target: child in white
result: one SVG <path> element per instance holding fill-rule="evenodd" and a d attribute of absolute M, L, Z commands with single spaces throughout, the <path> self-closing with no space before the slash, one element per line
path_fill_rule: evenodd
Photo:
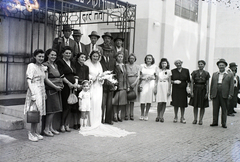
<path fill-rule="evenodd" d="M 79 109 L 81 112 L 81 114 L 80 123 L 82 127 L 86 127 L 87 125 L 87 114 L 89 113 L 90 109 L 90 105 L 91 95 L 89 90 L 90 88 L 90 82 L 86 80 L 84 80 L 83 83 L 83 89 L 79 94 L 78 99 L 79 97 Z"/>

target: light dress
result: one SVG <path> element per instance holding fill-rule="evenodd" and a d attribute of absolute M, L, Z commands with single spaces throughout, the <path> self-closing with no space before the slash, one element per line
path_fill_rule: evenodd
<path fill-rule="evenodd" d="M 42 65 L 38 65 L 33 63 L 31 63 L 27 65 L 26 78 L 31 80 L 32 86 L 31 92 L 29 88 L 28 87 L 27 91 L 25 103 L 24 110 L 24 115 L 29 109 L 30 105 L 32 101 L 31 98 L 32 94 L 34 94 L 36 99 L 36 105 L 39 111 L 40 111 L 40 115 L 46 115 L 46 111 L 45 102 L 46 97 L 44 81 L 45 77 L 45 73 L 47 69 L 47 67 Z"/>
<path fill-rule="evenodd" d="M 168 96 L 167 96 L 169 84 L 172 84 L 168 82 L 168 81 L 172 74 L 171 75 L 171 70 L 165 70 L 159 69 L 158 72 L 158 78 L 159 76 L 157 88 L 156 102 L 166 102 L 167 104 L 168 100 Z"/>
<path fill-rule="evenodd" d="M 147 80 L 146 78 L 150 76 L 154 76 L 157 72 L 157 68 L 159 68 L 155 65 L 148 66 L 145 64 L 141 64 L 142 79 L 141 83 L 142 87 L 142 92 L 140 92 L 140 103 L 152 103 L 153 101 L 153 94 L 154 96 L 153 92 L 155 81 L 156 80 Z"/>
<path fill-rule="evenodd" d="M 86 91 L 86 93 L 83 89 L 79 94 L 78 98 L 79 97 L 82 101 L 81 102 L 81 108 L 80 106 L 81 111 L 90 111 L 90 104 L 91 106 L 90 102 L 91 100 L 90 91 Z"/>
<path fill-rule="evenodd" d="M 102 83 L 97 79 L 91 86 L 90 90 L 91 96 L 91 105 L 90 118 L 90 122 L 91 126 L 89 127 L 85 127 L 80 129 L 79 133 L 83 135 L 83 136 L 87 136 L 92 135 L 98 137 L 122 137 L 135 133 L 133 132 L 128 132 L 124 130 L 114 127 L 110 125 L 105 125 L 101 123 L 102 115 L 102 111 L 101 107 L 102 103 L 103 89 Z M 101 66 L 100 62 L 93 64 L 89 58 L 85 63 L 89 68 L 89 78 L 90 80 L 95 78 L 102 74 L 103 72 L 102 66 Z"/>

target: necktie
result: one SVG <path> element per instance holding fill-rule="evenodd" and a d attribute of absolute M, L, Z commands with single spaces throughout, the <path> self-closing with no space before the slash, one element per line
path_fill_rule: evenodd
<path fill-rule="evenodd" d="M 80 53 L 81 52 L 80 48 L 79 43 L 77 43 L 78 47 L 78 52 Z"/>
<path fill-rule="evenodd" d="M 66 39 L 66 46 L 69 46 L 69 41 L 70 40 Z"/>

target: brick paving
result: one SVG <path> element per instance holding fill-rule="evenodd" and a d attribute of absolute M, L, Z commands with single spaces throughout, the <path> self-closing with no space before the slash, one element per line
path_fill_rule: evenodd
<path fill-rule="evenodd" d="M 135 121 L 125 121 L 121 123 L 115 123 L 114 126 L 136 133 L 122 138 L 99 137 L 89 136 L 85 137 L 79 134 L 75 130 L 70 133 L 63 133 L 54 137 L 45 137 L 44 140 L 37 142 L 28 142 L 26 129 L 14 131 L 4 131 L 0 130 L 0 161 L 5 162 L 26 161 L 33 161 L 35 162 L 42 161 L 46 162 L 51 161 L 64 162 L 68 161 L 99 162 L 147 161 L 164 161 L 168 162 L 183 161 L 201 161 L 240 162 L 240 107 L 236 109 L 237 113 L 235 117 L 228 117 L 227 126 L 229 128 L 225 129 L 219 126 L 214 128 L 209 126 L 212 120 L 212 108 L 207 108 L 202 126 L 192 124 L 193 117 L 192 108 L 189 106 L 186 110 L 186 118 L 187 124 L 173 123 L 173 107 L 167 107 L 164 123 L 155 122 L 156 114 L 156 106 L 153 105 L 149 114 L 149 121 L 139 121 L 138 119 L 140 112 L 139 106 L 135 107 Z"/>

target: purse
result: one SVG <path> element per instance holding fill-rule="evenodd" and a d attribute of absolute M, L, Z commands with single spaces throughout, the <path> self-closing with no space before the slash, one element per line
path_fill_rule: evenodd
<path fill-rule="evenodd" d="M 29 111 L 27 111 L 27 123 L 39 123 L 40 121 L 40 111 L 38 109 L 35 101 L 31 101 L 29 109 Z"/>
<path fill-rule="evenodd" d="M 138 87 L 138 92 L 142 92 L 142 86 L 140 84 Z"/>
<path fill-rule="evenodd" d="M 68 104 L 72 105 L 73 104 L 77 103 L 78 101 L 78 99 L 74 92 L 74 89 L 70 89 L 70 94 L 67 100 Z"/>
<path fill-rule="evenodd" d="M 127 93 L 127 100 L 133 100 L 137 98 L 137 96 L 134 90 L 131 88 Z"/>

